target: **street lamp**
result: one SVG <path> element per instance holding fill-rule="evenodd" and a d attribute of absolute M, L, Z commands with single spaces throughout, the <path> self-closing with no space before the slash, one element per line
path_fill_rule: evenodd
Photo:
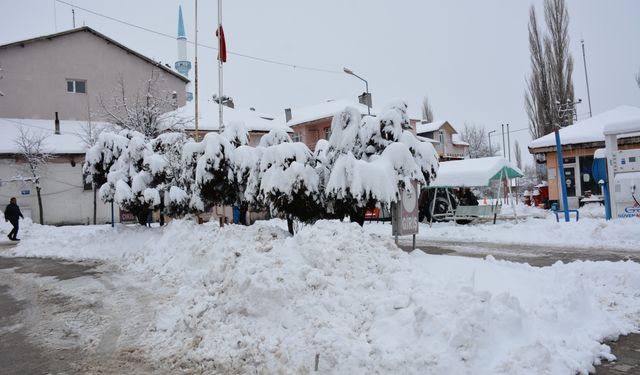
<path fill-rule="evenodd" d="M 489 132 L 488 133 L 489 147 L 490 151 L 490 155 L 493 156 L 493 154 L 491 144 L 491 134 L 496 132 L 496 130 L 493 130 Z"/>
<path fill-rule="evenodd" d="M 344 67 L 343 70 L 345 73 L 356 77 L 357 78 L 365 82 L 366 92 L 365 90 L 366 96 L 366 103 L 368 111 L 368 115 L 370 115 L 371 98 L 370 95 L 368 88 L 368 81 L 354 73 L 353 71 L 348 68 Z"/>

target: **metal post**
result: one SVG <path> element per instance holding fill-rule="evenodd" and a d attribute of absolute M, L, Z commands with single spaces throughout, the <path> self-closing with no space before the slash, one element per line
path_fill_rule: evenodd
<path fill-rule="evenodd" d="M 218 50 L 219 48 L 218 65 L 219 91 L 218 95 L 219 113 L 219 132 L 222 132 L 224 128 L 223 117 L 223 62 L 221 58 L 221 45 L 222 35 L 218 35 Z M 222 23 L 222 7 L 221 0 L 218 0 L 218 33 L 220 34 L 221 27 Z"/>
<path fill-rule="evenodd" d="M 199 1 L 195 0 L 195 49 L 194 64 L 195 84 L 195 88 L 194 92 L 195 98 L 195 142 L 199 141 L 199 126 L 198 95 L 198 2 Z"/>
<path fill-rule="evenodd" d="M 562 149 L 561 141 L 560 140 L 559 129 L 555 129 L 555 137 L 557 150 L 558 170 L 559 168 L 558 174 L 560 181 L 562 196 L 562 201 L 564 214 L 565 218 L 565 222 L 570 222 L 569 214 L 567 192 L 566 183 L 564 169 Z"/>
<path fill-rule="evenodd" d="M 581 39 L 582 50 L 584 67 L 585 76 L 587 92 L 588 97 L 589 113 L 590 117 L 592 117 L 592 111 L 590 98 L 590 94 L 588 76 L 586 62 L 585 48 L 584 43 L 584 39 Z"/>
<path fill-rule="evenodd" d="M 503 156 L 504 157 L 506 158 L 505 138 L 504 125 L 504 124 L 501 124 L 502 130 L 502 134 Z"/>
<path fill-rule="evenodd" d="M 111 226 L 114 227 L 114 203 L 115 202 L 111 201 Z"/>
<path fill-rule="evenodd" d="M 508 155 L 508 160 L 511 161 L 510 143 L 510 136 L 509 125 L 508 123 L 506 124 L 507 128 L 507 137 Z"/>

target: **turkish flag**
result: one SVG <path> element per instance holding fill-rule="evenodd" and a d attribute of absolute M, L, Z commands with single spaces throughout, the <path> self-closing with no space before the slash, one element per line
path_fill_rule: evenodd
<path fill-rule="evenodd" d="M 219 52 L 218 59 L 222 61 L 223 63 L 227 61 L 226 45 L 223 28 L 220 24 L 219 27 L 217 31 L 216 32 L 216 36 L 218 37 L 219 45 Z"/>

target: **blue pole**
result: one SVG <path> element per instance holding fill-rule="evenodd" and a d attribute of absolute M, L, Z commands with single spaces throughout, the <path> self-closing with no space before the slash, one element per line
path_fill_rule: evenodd
<path fill-rule="evenodd" d="M 564 213 L 565 223 L 570 221 L 568 205 L 567 192 L 565 175 L 564 170 L 563 156 L 562 152 L 562 148 L 560 140 L 559 130 L 557 128 L 555 131 L 555 136 L 557 151 L 558 166 L 559 170 L 558 177 L 559 175 L 562 194 L 562 202 Z"/>
<path fill-rule="evenodd" d="M 611 209 L 610 198 L 608 186 L 608 182 L 604 182 L 606 183 L 603 185 L 603 189 L 605 204 L 605 216 L 606 220 L 610 220 L 612 218 Z"/>

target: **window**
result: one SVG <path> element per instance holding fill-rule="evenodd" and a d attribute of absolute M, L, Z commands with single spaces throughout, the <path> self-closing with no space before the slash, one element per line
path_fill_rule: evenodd
<path fill-rule="evenodd" d="M 302 142 L 302 138 L 301 134 L 296 132 L 296 133 L 293 134 L 291 138 L 292 140 L 292 142 Z"/>
<path fill-rule="evenodd" d="M 66 81 L 67 85 L 67 92 L 74 93 L 86 93 L 86 80 L 73 80 L 69 79 Z"/>
<path fill-rule="evenodd" d="M 324 139 L 325 137 L 326 141 L 327 139 L 328 141 L 331 135 L 331 129 L 332 128 L 328 127 L 324 129 L 325 135 Z"/>
<path fill-rule="evenodd" d="M 445 143 L 445 139 L 444 132 L 445 131 L 441 130 L 439 132 L 439 140 L 440 144 L 444 144 Z"/>

